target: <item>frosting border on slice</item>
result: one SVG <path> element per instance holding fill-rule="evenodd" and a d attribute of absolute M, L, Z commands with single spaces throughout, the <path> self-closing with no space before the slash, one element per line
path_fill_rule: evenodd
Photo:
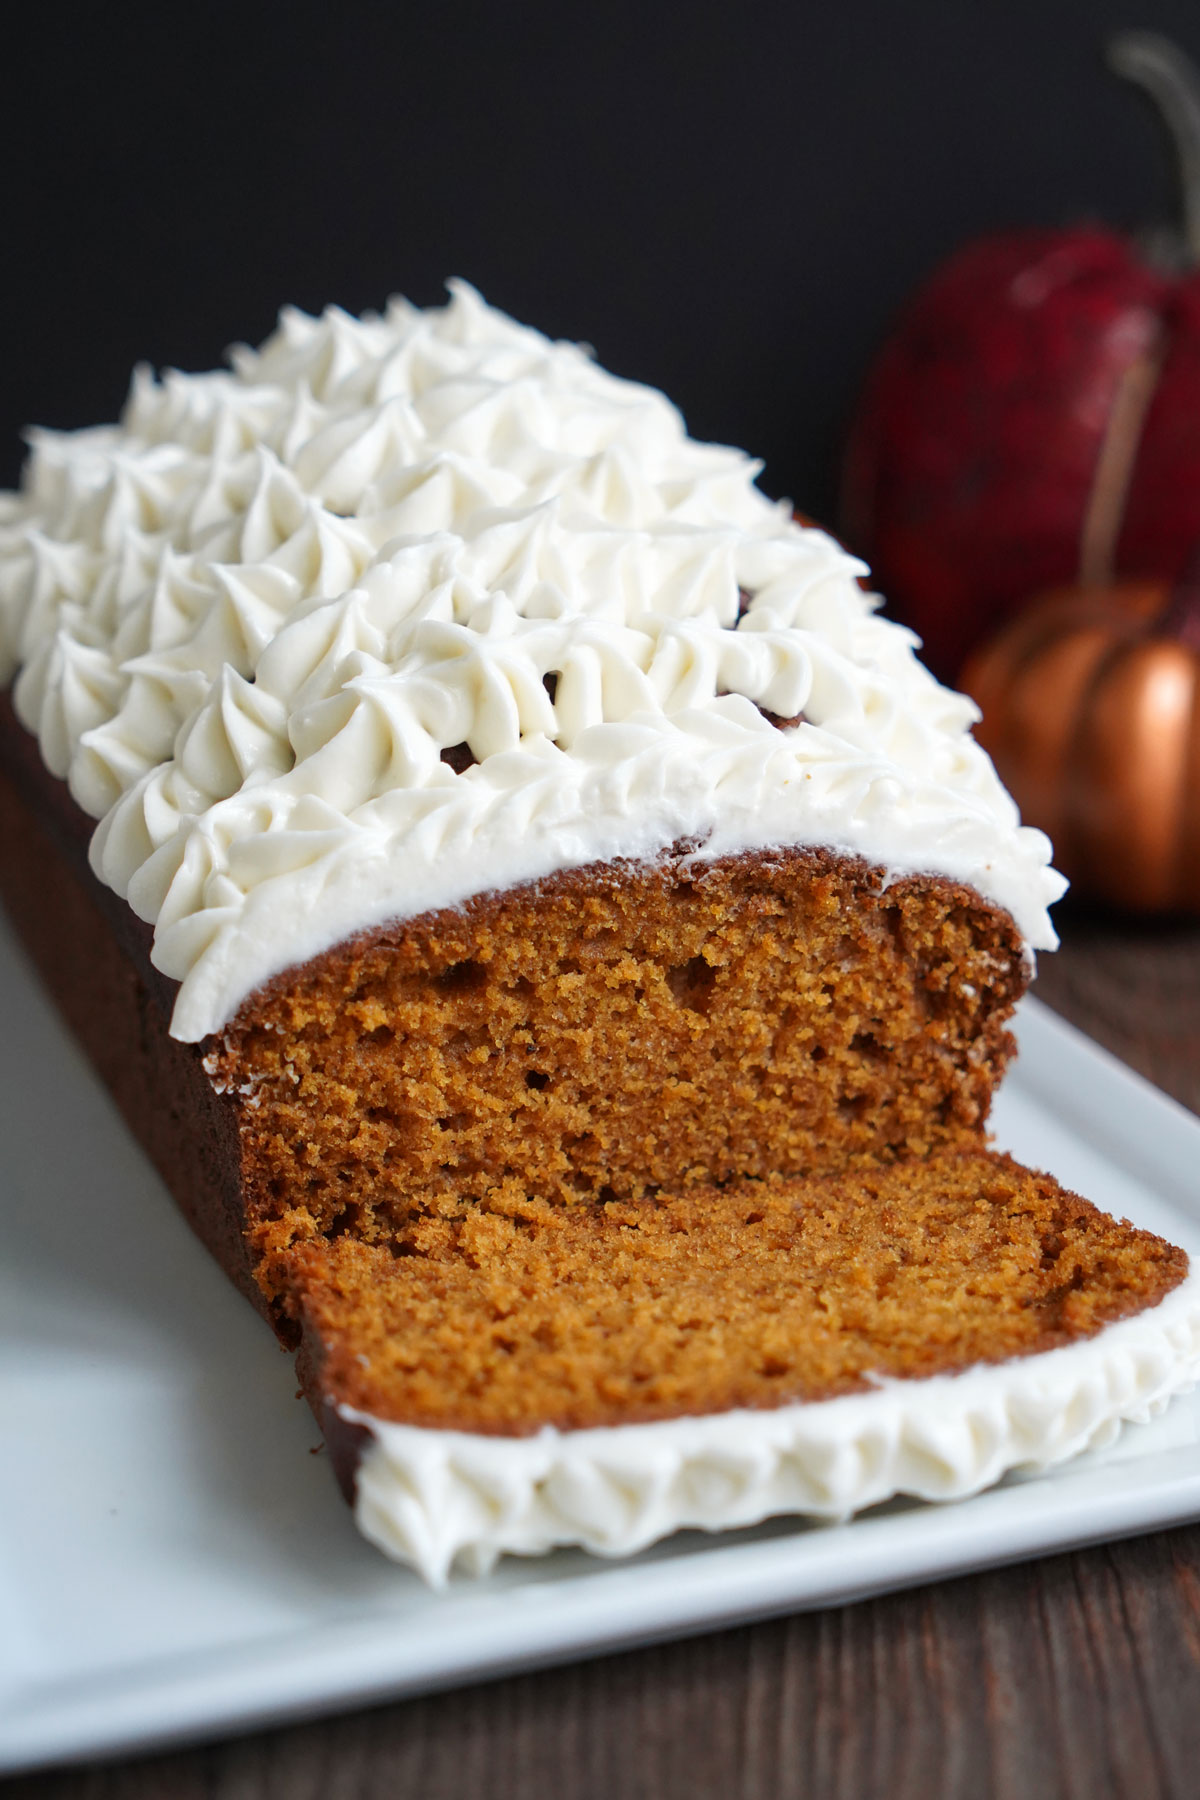
<path fill-rule="evenodd" d="M 626 1557 L 683 1528 L 724 1531 L 783 1514 L 838 1521 L 899 1494 L 941 1502 L 977 1493 L 1017 1467 L 1046 1468 L 1113 1439 L 1122 1422 L 1144 1422 L 1200 1377 L 1200 1273 L 1192 1267 L 1184 1281 L 1154 1308 L 1117 1322 L 1087 1340 L 1014 1361 L 916 1381 L 883 1381 L 873 1391 L 822 1402 L 613 1427 L 508 1438 L 404 1426 L 339 1406 L 339 1417 L 369 1434 L 357 1471 L 355 1511 L 358 1527 L 373 1544 L 441 1587 L 455 1566 L 476 1575 L 488 1572 L 501 1554 L 536 1555 L 570 1544 L 607 1557 Z"/>

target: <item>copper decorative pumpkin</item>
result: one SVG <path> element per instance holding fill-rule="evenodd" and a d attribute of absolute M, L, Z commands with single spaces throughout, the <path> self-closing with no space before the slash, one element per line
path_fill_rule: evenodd
<path fill-rule="evenodd" d="M 1162 582 L 1126 582 L 1054 591 L 1041 597 L 967 662 L 960 683 L 982 708 L 983 720 L 976 732 L 1029 823 L 1043 828 L 1054 841 L 1056 863 L 1080 893 L 1129 910 L 1200 912 L 1200 571 L 1195 568 L 1172 589 Z"/>

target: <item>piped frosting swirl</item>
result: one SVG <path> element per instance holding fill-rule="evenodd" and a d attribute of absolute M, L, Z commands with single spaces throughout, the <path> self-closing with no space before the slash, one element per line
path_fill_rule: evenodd
<path fill-rule="evenodd" d="M 878 616 L 857 582 L 864 566 L 756 489 L 757 465 L 737 451 L 695 443 L 661 394 L 605 373 L 585 351 L 517 325 L 456 282 L 447 305 L 424 312 L 396 299 L 381 316 L 288 312 L 260 350 L 235 349 L 229 370 L 194 376 L 138 370 L 119 425 L 67 434 L 35 432 L 21 492 L 0 499 L 0 679 L 16 673 L 15 704 L 50 767 L 99 825 L 91 846 L 95 871 L 155 927 L 154 962 L 180 984 L 172 1030 L 193 1041 L 218 1030 L 262 981 L 361 929 L 596 859 L 651 856 L 687 837 L 704 857 L 769 844 L 820 844 L 857 853 L 893 872 L 938 873 L 967 881 L 1011 912 L 1031 949 L 1054 944 L 1046 908 L 1061 890 L 1043 835 L 1025 828 L 970 731 L 972 703 L 940 687 L 916 660 L 912 636 Z"/>

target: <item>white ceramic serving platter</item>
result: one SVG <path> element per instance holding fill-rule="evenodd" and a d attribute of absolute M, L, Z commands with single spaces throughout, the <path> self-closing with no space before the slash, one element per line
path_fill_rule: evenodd
<path fill-rule="evenodd" d="M 1200 1517 L 1200 1394 L 1177 1400 L 1160 1419 L 1049 1475 L 1021 1478 L 951 1507 L 895 1502 L 838 1527 L 785 1520 L 718 1537 L 688 1532 L 630 1561 L 609 1563 L 576 1552 L 503 1565 L 487 1580 L 456 1579 L 439 1595 L 358 1538 L 296 1385 L 290 1360 L 195 1242 L 0 926 L 0 1242 L 0 1769 L 117 1753 L 361 1704 L 791 1610 L 834 1604 L 919 1582 Z M 1001 1093 L 994 1121 L 1000 1143 L 1098 1201 L 1200 1253 L 1200 1122 L 1033 1003 L 1019 1017 L 1023 1057 Z"/>

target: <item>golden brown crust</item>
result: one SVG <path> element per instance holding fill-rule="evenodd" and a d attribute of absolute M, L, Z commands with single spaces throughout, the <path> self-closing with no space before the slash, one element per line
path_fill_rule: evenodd
<path fill-rule="evenodd" d="M 196 1047 L 171 1038 L 168 1028 L 174 986 L 148 965 L 149 933 L 121 899 L 100 886 L 86 864 L 86 849 L 92 825 L 39 763 L 34 740 L 17 724 L 6 697 L 0 694 L 0 898 L 50 993 L 190 1224 L 234 1282 L 262 1312 L 268 1306 L 251 1268 L 242 1201 L 242 1150 L 234 1108 L 213 1090 Z"/>

